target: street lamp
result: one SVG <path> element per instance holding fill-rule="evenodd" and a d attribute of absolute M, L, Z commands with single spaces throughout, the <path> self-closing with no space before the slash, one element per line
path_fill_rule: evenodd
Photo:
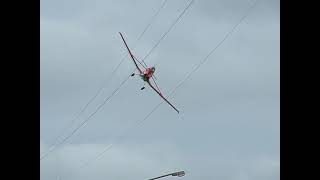
<path fill-rule="evenodd" d="M 174 176 L 181 177 L 185 175 L 185 172 L 183 171 L 178 171 L 180 172 L 176 172 L 164 175 L 150 179 L 148 180 L 153 180 L 161 178 L 168 176 Z"/>

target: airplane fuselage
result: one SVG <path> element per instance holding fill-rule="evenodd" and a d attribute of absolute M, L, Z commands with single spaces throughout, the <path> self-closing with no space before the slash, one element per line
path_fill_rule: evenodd
<path fill-rule="evenodd" d="M 155 70 L 155 68 L 153 67 L 149 68 L 147 68 L 142 72 L 144 73 L 140 74 L 140 76 L 144 81 L 148 81 L 152 76 Z"/>

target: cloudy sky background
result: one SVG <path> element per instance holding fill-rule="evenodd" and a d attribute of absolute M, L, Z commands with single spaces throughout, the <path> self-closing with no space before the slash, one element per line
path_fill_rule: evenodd
<path fill-rule="evenodd" d="M 76 180 L 119 180 L 146 179 L 178 170 L 186 170 L 185 180 L 203 179 L 236 180 L 280 180 L 280 97 L 280 47 L 279 0 L 260 0 L 240 26 L 178 90 L 174 96 L 169 98 L 181 112 L 179 116 L 168 104 L 163 104 L 140 126 L 136 126 L 161 100 L 150 88 L 140 91 L 143 82 L 137 77 L 130 78 L 115 96 L 82 128 L 65 143 L 40 162 L 42 180 L 55 180 L 60 175 L 61 179 Z M 126 50 L 118 33 L 122 32 L 131 48 L 137 45 L 133 52 L 138 57 L 143 58 L 165 32 L 190 0 L 169 0 L 138 43 L 137 39 L 163 1 L 156 0 L 41 0 L 41 38 L 41 125 L 40 154 L 45 153 L 54 140 L 103 84 L 107 85 L 104 90 L 90 106 L 76 123 L 83 121 L 131 72 L 134 66 L 128 57 L 110 81 L 110 74 L 125 54 Z M 147 65 L 156 65 L 156 75 L 161 88 L 166 95 L 176 86 L 179 81 L 216 46 L 245 13 L 253 0 L 196 0 L 180 20 L 146 60 Z M 91 160 L 111 143 L 113 147 L 98 159 L 79 169 L 84 162 Z M 125 133 L 129 134 L 124 139 L 113 141 Z M 132 132 L 126 130 L 133 126 Z"/>

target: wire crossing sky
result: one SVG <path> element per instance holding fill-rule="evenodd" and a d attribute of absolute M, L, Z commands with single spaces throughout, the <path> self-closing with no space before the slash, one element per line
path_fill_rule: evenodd
<path fill-rule="evenodd" d="M 101 87 L 99 89 L 94 95 L 85 105 L 75 117 L 71 122 L 70 120 L 70 124 L 63 129 L 55 139 L 51 145 L 50 145 L 49 149 L 53 149 L 58 143 L 58 140 L 62 137 L 63 133 L 65 133 L 67 129 L 70 129 L 75 122 L 80 116 L 87 108 L 97 97 L 106 86 L 107 85 L 103 83 Z M 152 24 L 152 23 L 160 12 L 167 2 L 167 0 L 165 0 L 154 15 L 152 17 L 150 21 L 139 36 L 136 42 L 136 44 L 137 44 L 147 30 Z M 107 79 L 106 83 L 110 81 L 115 74 L 118 69 L 125 59 L 126 56 L 124 56 L 120 62 L 115 68 L 112 72 L 111 75 L 108 76 L 108 81 Z"/>
<path fill-rule="evenodd" d="M 124 84 L 128 81 L 130 76 L 127 77 L 127 78 L 123 80 L 119 86 L 111 93 L 111 95 L 106 98 L 105 99 L 96 109 L 94 112 L 93 112 L 84 120 L 67 136 L 60 142 L 55 146 L 52 148 L 45 154 L 40 158 L 40 160 L 44 159 L 47 156 L 53 151 L 54 151 L 57 146 L 61 145 L 65 142 L 72 136 L 82 127 L 100 110 L 115 94 L 116 96 L 116 94 Z"/>
<path fill-rule="evenodd" d="M 191 0 L 190 2 L 182 12 L 175 20 L 171 25 L 168 30 L 164 33 L 158 41 L 151 49 L 143 59 L 142 57 L 142 61 L 144 61 L 153 51 L 160 43 L 162 39 L 163 40 L 166 36 L 176 24 L 178 21 L 179 23 L 179 21 L 184 14 L 191 6 L 194 1 L 195 0 Z"/>
<path fill-rule="evenodd" d="M 94 123 L 80 122 L 87 126 L 74 136 L 69 144 L 63 142 L 54 149 L 54 156 L 47 156 L 45 161 L 41 161 L 41 179 L 67 178 L 71 180 L 98 179 L 147 179 L 183 169 L 188 173 L 183 179 L 221 179 L 232 180 L 253 179 L 263 180 L 268 179 L 275 180 L 279 179 L 280 168 L 279 147 L 279 49 L 279 0 L 261 0 L 251 7 L 252 1 L 218 0 L 191 1 L 187 0 L 167 1 L 145 0 L 131 1 L 127 0 L 109 1 L 41 0 L 41 124 L 40 155 L 51 151 L 50 144 L 70 121 L 71 112 L 82 112 L 85 103 L 97 92 L 95 88 L 101 86 L 101 82 L 105 82 L 105 74 L 113 74 L 108 83 L 111 92 L 102 92 L 85 109 L 90 112 L 86 118 L 95 119 Z M 183 118 L 178 116 L 168 106 L 160 106 L 163 102 L 151 89 L 139 90 L 142 84 L 140 79 L 131 77 L 118 95 L 117 90 L 124 77 L 129 75 L 134 66 L 130 60 L 123 57 L 124 47 L 118 35 L 119 30 L 128 39 L 129 47 L 133 49 L 137 45 L 131 46 L 132 37 L 139 37 L 139 46 L 133 53 L 138 56 L 155 46 L 148 58 L 157 61 L 156 75 L 162 91 L 183 113 Z M 117 95 L 108 105 L 107 110 L 100 111 L 104 102 L 115 90 Z M 184 21 L 176 25 L 173 32 L 170 27 L 180 14 Z M 182 15 L 183 11 L 192 1 L 192 11 Z M 240 17 L 247 12 L 250 5 L 250 15 Z M 170 32 L 170 36 L 164 35 L 164 32 Z M 131 131 L 143 124 L 138 130 Z"/>
<path fill-rule="evenodd" d="M 55 140 L 55 144 L 54 144 L 49 148 L 48 152 L 43 155 L 40 159 L 41 160 L 48 156 L 50 153 L 54 151 L 56 147 L 61 145 L 64 143 L 72 136 L 83 126 L 88 122 L 93 115 L 97 113 L 99 109 L 101 109 L 103 105 L 111 99 L 118 91 L 122 86 L 128 79 L 127 77 L 112 93 L 103 103 L 99 105 L 97 109 L 87 118 L 83 121 L 68 135 L 60 142 L 58 144 Z M 143 60 L 150 54 L 151 54 L 152 51 L 170 31 L 182 16 L 191 5 L 193 2 L 193 0 L 191 0 L 187 7 L 186 7 L 170 27 L 166 32 L 151 50 Z M 100 92 L 101 88 L 85 106 L 82 110 L 77 116 L 76 118 L 80 117 L 78 116 L 81 114 L 92 100 L 95 99 Z M 156 14 L 158 14 L 166 2 L 165 0 L 164 2 Z M 115 72 L 122 62 L 123 60 L 120 63 L 113 72 Z M 147 27 L 144 29 L 147 29 L 148 28 L 150 23 L 149 23 Z M 137 41 L 139 41 L 141 35 L 140 35 Z M 142 34 L 146 31 L 144 30 Z"/>
<path fill-rule="evenodd" d="M 257 2 L 257 0 L 248 8 L 248 9 L 244 15 L 241 18 L 231 29 L 217 45 L 210 51 L 208 55 L 197 64 L 196 65 L 189 73 L 187 73 L 186 77 L 180 81 L 177 86 L 173 89 L 169 95 L 169 96 L 173 95 L 178 88 L 183 85 L 184 82 L 189 79 L 194 72 L 203 64 L 204 64 L 217 48 L 221 46 L 223 43 L 235 30 L 243 21 L 247 16 L 252 8 L 254 8 Z M 89 163 L 99 159 L 103 156 L 104 152 L 105 153 L 112 148 L 115 143 L 121 139 L 125 138 L 129 133 L 131 131 L 127 130 L 125 134 L 121 136 L 118 137 L 115 142 L 106 146 L 104 150 L 92 159 L 91 159 L 83 164 L 77 169 L 75 170 L 79 170 L 89 165 Z M 163 102 L 162 100 L 161 102 L 152 109 L 151 112 L 148 113 L 146 117 L 141 120 L 137 121 L 137 124 L 135 125 L 139 126 L 140 125 L 152 115 L 160 106 Z M 136 127 L 136 126 L 133 126 L 133 128 Z M 190 5 L 192 2 L 189 4 Z"/>

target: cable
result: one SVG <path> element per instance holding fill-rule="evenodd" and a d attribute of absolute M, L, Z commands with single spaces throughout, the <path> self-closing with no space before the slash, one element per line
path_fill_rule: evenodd
<path fill-rule="evenodd" d="M 200 63 L 196 65 L 194 69 L 189 73 L 187 74 L 186 78 L 179 83 L 175 88 L 172 93 L 178 89 L 185 81 L 189 79 L 194 72 L 203 64 L 207 61 L 211 54 L 216 51 L 217 48 L 222 45 L 222 44 L 234 31 L 242 22 L 248 15 L 250 11 L 250 10 L 254 8 L 258 0 L 255 0 L 255 1 L 248 9 L 245 14 L 238 22 L 225 36 L 209 53 Z"/>
<path fill-rule="evenodd" d="M 194 72 L 206 61 L 207 61 L 210 55 L 227 39 L 248 15 L 250 11 L 256 4 L 258 0 L 256 0 L 252 6 L 250 6 L 246 13 L 239 21 L 226 35 L 209 53 L 206 57 L 197 64 L 194 69 L 189 72 L 186 76 L 170 93 L 168 97 L 174 94 L 177 89 L 183 85 L 185 81 L 189 79 Z M 138 125 L 136 127 L 140 126 L 146 120 L 157 110 L 164 101 L 162 101 L 154 107 L 144 118 L 138 121 L 137 121 L 136 125 Z M 112 148 L 113 144 L 114 143 L 111 143 L 100 153 L 91 161 L 89 160 L 82 166 L 79 167 L 82 168 L 87 165 L 91 162 L 98 159 L 102 157 L 103 154 Z M 126 137 L 126 135 L 136 126 L 131 126 L 131 128 L 127 131 L 126 131 L 124 135 L 118 137 L 114 142 L 119 139 L 122 138 Z"/>
<path fill-rule="evenodd" d="M 86 124 L 91 117 L 99 111 L 103 106 L 105 104 L 113 97 L 130 77 L 129 75 L 124 81 L 122 81 L 120 85 L 113 91 L 111 95 L 106 98 L 97 108 L 94 112 L 89 115 L 84 121 L 82 121 L 80 125 L 75 128 L 72 132 L 59 143 L 50 150 L 44 155 L 40 158 L 40 160 L 44 159 L 46 156 L 54 150 L 56 149 L 54 148 L 62 144 L 67 140 L 82 127 Z"/>
<path fill-rule="evenodd" d="M 167 2 L 167 0 L 164 0 L 160 7 L 151 19 L 150 21 L 143 31 L 139 36 L 137 40 L 138 41 L 139 41 L 149 27 L 150 27 L 152 23 L 158 15 L 163 7 L 164 7 Z"/>
<path fill-rule="evenodd" d="M 254 8 L 258 0 L 257 0 L 253 3 L 254 4 L 250 6 L 245 14 L 238 22 L 225 36 L 209 53 L 206 57 L 197 64 L 193 70 L 188 73 L 187 74 L 185 78 L 174 88 L 168 96 L 169 97 L 174 93 L 175 93 L 176 90 L 183 85 L 185 81 L 189 79 L 194 72 L 203 64 L 207 61 L 210 56 L 218 47 L 222 45 L 222 44 L 234 31 L 242 22 L 248 15 L 250 11 L 250 10 Z M 150 116 L 164 101 L 161 101 L 141 122 L 140 120 L 140 124 Z"/>
<path fill-rule="evenodd" d="M 80 115 L 86 110 L 89 105 L 89 103 L 90 105 L 102 91 L 105 87 L 105 84 L 103 84 L 95 94 L 85 105 L 81 110 L 69 124 L 69 125 L 64 128 L 55 139 L 51 145 L 50 145 L 48 149 L 54 148 L 58 141 L 62 136 L 64 132 L 66 132 L 67 129 L 70 129 L 75 122 L 75 121 L 79 119 Z M 112 72 L 107 81 L 105 82 L 110 82 L 110 81 L 115 73 L 118 69 L 122 63 L 124 61 L 121 61 Z"/>
<path fill-rule="evenodd" d="M 169 28 L 162 36 L 158 41 L 147 54 L 142 60 L 143 62 L 152 52 L 160 43 L 171 30 L 175 25 L 181 18 L 190 7 L 194 1 L 195 0 L 191 0 L 189 4 L 185 8 L 183 11 L 171 25 Z"/>
<path fill-rule="evenodd" d="M 168 0 L 164 0 L 163 2 L 157 11 L 153 16 L 147 26 L 146 26 L 142 32 L 139 36 L 134 45 L 132 49 L 133 51 L 136 48 L 137 44 L 140 40 L 147 30 L 151 25 L 158 15 L 165 5 L 166 5 L 167 1 Z M 142 63 L 146 66 L 144 67 L 147 67 L 147 65 L 144 60 L 145 59 L 142 59 Z M 123 59 L 127 56 L 124 56 L 122 60 L 123 61 L 125 60 Z M 143 66 L 139 61 L 138 62 Z"/>
<path fill-rule="evenodd" d="M 191 0 L 189 4 L 185 7 L 183 11 L 171 25 L 169 28 L 163 35 L 155 45 L 143 59 L 142 61 L 148 57 L 151 53 L 159 44 L 164 38 L 171 30 L 175 25 L 181 18 L 185 12 L 186 12 L 188 8 L 189 9 L 194 1 L 195 0 Z M 109 144 L 107 148 L 101 153 L 97 156 L 96 157 L 95 159 L 97 159 L 101 156 L 108 150 L 112 147 L 112 143 L 111 145 Z M 161 105 L 159 104 L 147 115 L 148 116 L 144 118 L 143 121 L 149 117 L 158 107 L 159 106 Z M 89 159 L 89 161 L 85 163 L 87 165 L 90 161 Z M 119 136 L 119 138 L 120 138 L 125 136 Z M 167 3 L 166 2 L 165 0 L 163 4 Z M 160 8 L 163 7 L 162 5 Z M 138 123 L 140 122 L 139 120 Z M 84 166 L 79 166 L 82 167 Z"/>
<path fill-rule="evenodd" d="M 103 84 L 94 95 L 85 105 L 81 110 L 75 117 L 59 134 L 54 140 L 52 144 L 48 147 L 49 151 L 56 145 L 58 141 L 62 136 L 67 129 L 70 129 L 75 122 L 75 121 L 79 119 L 80 116 L 87 108 L 97 97 L 105 88 L 107 84 Z M 165 0 L 158 9 L 157 11 L 152 17 L 150 21 L 139 36 L 137 40 L 133 49 L 135 48 L 139 41 L 153 22 L 167 2 L 167 0 Z M 121 65 L 124 61 L 126 57 L 126 55 L 124 55 L 119 63 L 114 69 L 108 77 L 109 77 L 106 82 L 110 82 L 112 78 Z M 145 64 L 144 61 L 143 63 Z M 44 154 L 46 154 L 45 152 Z"/>

